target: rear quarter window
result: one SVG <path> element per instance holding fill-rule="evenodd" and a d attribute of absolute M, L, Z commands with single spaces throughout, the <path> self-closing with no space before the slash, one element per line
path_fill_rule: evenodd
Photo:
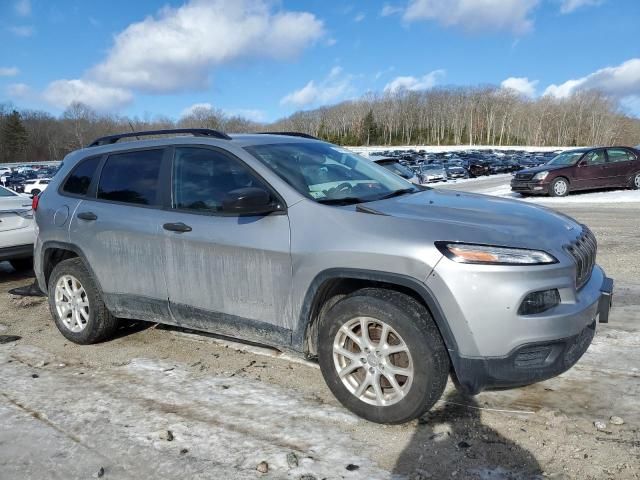
<path fill-rule="evenodd" d="M 87 194 L 90 185 L 94 176 L 101 157 L 92 157 L 81 162 L 75 167 L 63 186 L 63 192 L 75 195 L 79 195 L 83 196 Z"/>

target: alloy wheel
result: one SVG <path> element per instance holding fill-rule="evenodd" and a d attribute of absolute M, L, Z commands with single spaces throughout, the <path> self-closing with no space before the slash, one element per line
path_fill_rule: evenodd
<path fill-rule="evenodd" d="M 82 331 L 86 328 L 90 317 L 89 302 L 87 294 L 84 288 L 78 279 L 71 275 L 64 275 L 59 278 L 55 288 L 55 307 L 59 318 L 64 326 L 73 333 L 78 333 Z"/>
<path fill-rule="evenodd" d="M 356 317 L 346 323 L 338 330 L 333 343 L 333 355 L 334 365 L 340 379 L 349 392 L 365 403 L 378 406 L 389 406 L 401 401 L 409 392 L 414 376 L 414 368 L 410 351 L 402 338 L 391 326 L 377 319 L 369 317 Z"/>
<path fill-rule="evenodd" d="M 566 193 L 567 189 L 567 185 L 565 181 L 563 180 L 558 180 L 554 185 L 554 193 L 559 196 L 563 196 Z"/>

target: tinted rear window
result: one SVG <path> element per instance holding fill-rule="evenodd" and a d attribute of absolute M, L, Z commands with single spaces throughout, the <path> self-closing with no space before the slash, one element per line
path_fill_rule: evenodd
<path fill-rule="evenodd" d="M 86 195 L 101 157 L 94 157 L 83 161 L 75 167 L 65 183 L 63 188 L 63 192 L 78 195 Z"/>
<path fill-rule="evenodd" d="M 157 196 L 160 170 L 163 152 L 160 148 L 155 150 L 144 150 L 110 155 L 103 167 L 98 187 L 98 198 L 108 200 L 134 204 L 151 205 L 158 205 Z"/>

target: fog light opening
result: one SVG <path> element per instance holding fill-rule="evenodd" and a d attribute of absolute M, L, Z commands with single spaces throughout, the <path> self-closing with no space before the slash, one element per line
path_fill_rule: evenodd
<path fill-rule="evenodd" d="M 527 295 L 518 309 L 518 315 L 531 315 L 541 313 L 550 309 L 556 306 L 560 303 L 560 296 L 557 289 L 551 289 L 542 291 L 534 292 Z"/>

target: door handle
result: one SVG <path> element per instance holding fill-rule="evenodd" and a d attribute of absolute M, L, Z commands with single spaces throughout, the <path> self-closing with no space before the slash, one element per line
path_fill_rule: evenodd
<path fill-rule="evenodd" d="M 98 217 L 92 212 L 81 212 L 76 216 L 80 219 L 88 221 L 92 221 L 97 220 Z"/>
<path fill-rule="evenodd" d="M 182 233 L 184 232 L 188 232 L 193 231 L 191 227 L 181 222 L 177 222 L 179 223 L 165 223 L 163 226 L 164 229 L 170 231 Z"/>

